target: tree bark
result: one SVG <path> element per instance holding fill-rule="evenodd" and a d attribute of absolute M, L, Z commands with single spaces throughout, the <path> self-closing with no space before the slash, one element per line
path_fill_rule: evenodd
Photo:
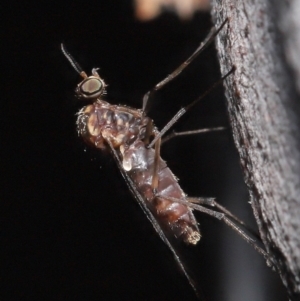
<path fill-rule="evenodd" d="M 222 75 L 235 66 L 237 71 L 225 81 L 226 94 L 228 102 L 228 111 L 233 133 L 235 144 L 238 150 L 246 184 L 249 190 L 251 203 L 263 242 L 268 252 L 274 255 L 277 269 L 292 299 L 298 300 L 300 296 L 300 142 L 300 99 L 299 95 L 300 87 L 300 33 L 294 28 L 300 28 L 300 6 L 296 0 L 283 4 L 278 4 L 265 0 L 240 1 L 226 0 L 213 0 L 212 7 L 212 15 L 217 28 L 227 17 L 227 23 L 216 39 L 216 43 Z"/>

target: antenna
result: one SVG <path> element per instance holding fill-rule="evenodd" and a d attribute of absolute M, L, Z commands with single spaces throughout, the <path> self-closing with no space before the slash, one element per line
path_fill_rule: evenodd
<path fill-rule="evenodd" d="M 78 74 L 79 74 L 84 78 L 88 77 L 87 76 L 85 72 L 84 72 L 80 66 L 73 57 L 66 49 L 63 43 L 61 43 L 61 49 L 64 55 Z"/>

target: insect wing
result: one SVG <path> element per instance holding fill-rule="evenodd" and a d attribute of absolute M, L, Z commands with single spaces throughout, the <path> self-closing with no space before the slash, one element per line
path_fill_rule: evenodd
<path fill-rule="evenodd" d="M 110 140 L 106 139 L 115 160 L 120 170 L 122 175 L 135 198 L 145 214 L 152 224 L 154 228 L 160 237 L 168 247 L 172 253 L 177 263 L 195 292 L 200 299 L 200 293 L 194 281 L 187 272 L 180 258 L 178 253 L 173 246 L 156 219 L 152 213 L 147 206 L 144 200 L 140 194 L 137 190 L 134 183 L 126 173 L 123 168 L 119 157 Z"/>

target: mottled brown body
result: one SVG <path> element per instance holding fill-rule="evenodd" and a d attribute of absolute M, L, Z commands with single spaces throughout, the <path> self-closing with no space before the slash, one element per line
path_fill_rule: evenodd
<path fill-rule="evenodd" d="M 88 76 L 66 50 L 62 43 L 62 52 L 83 79 L 76 88 L 77 97 L 83 100 L 87 100 L 94 103 L 81 109 L 78 115 L 77 124 L 78 132 L 87 143 L 99 149 L 109 149 L 119 167 L 124 178 L 139 204 L 156 231 L 173 254 L 175 260 L 198 296 L 199 296 L 197 287 L 185 268 L 174 245 L 167 236 L 167 231 L 189 244 L 197 244 L 201 236 L 192 209 L 209 215 L 222 221 L 231 228 L 268 260 L 273 261 L 265 251 L 259 247 L 253 239 L 238 226 L 245 224 L 212 198 L 188 198 L 181 189 L 176 178 L 159 155 L 162 137 L 178 120 L 184 114 L 194 106 L 218 85 L 222 83 L 227 77 L 235 71 L 235 66 L 199 97 L 187 106 L 180 109 L 164 127 L 159 133 L 155 127 L 151 119 L 145 116 L 148 101 L 154 93 L 162 88 L 180 74 L 212 41 L 229 20 L 227 18 L 218 29 L 213 27 L 206 38 L 192 54 L 189 58 L 144 95 L 142 110 L 134 109 L 124 106 L 112 105 L 102 100 L 106 85 L 96 69 L 92 69 L 92 75 Z M 202 130 L 174 133 L 165 138 L 169 139 L 175 136 L 197 134 L 209 131 L 207 128 Z M 216 128 L 211 130 L 219 130 L 225 128 Z M 214 209 L 210 209 L 205 206 L 214 207 Z"/>
<path fill-rule="evenodd" d="M 110 105 L 109 103 L 98 99 L 96 102 L 83 108 L 78 114 L 77 126 L 79 134 L 89 143 L 100 149 L 104 149 L 108 146 L 106 142 L 109 139 L 116 150 L 124 170 L 133 182 L 150 210 L 164 229 L 168 229 L 177 237 L 183 239 L 186 243 L 195 244 L 199 241 L 200 237 L 198 226 L 191 209 L 184 204 L 170 200 L 169 198 L 184 200 L 187 198 L 179 185 L 176 178 L 163 160 L 159 157 L 158 178 L 158 186 L 155 192 L 153 191 L 152 182 L 155 154 L 154 149 L 146 147 L 144 140 L 147 126 L 152 120 L 144 116 L 142 110 L 136 110 L 123 106 Z M 153 136 L 157 135 L 157 131 L 154 127 L 152 131 Z"/>

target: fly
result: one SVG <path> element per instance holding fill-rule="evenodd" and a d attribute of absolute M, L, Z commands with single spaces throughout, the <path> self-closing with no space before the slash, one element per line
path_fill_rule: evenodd
<path fill-rule="evenodd" d="M 201 237 L 197 222 L 192 211 L 194 210 L 204 213 L 223 221 L 227 225 L 235 231 L 268 260 L 270 256 L 257 245 L 255 241 L 239 227 L 244 223 L 226 209 L 216 202 L 214 198 L 188 197 L 180 187 L 178 181 L 159 154 L 163 135 L 174 125 L 183 114 L 196 104 L 212 90 L 234 72 L 233 68 L 196 100 L 184 108 L 180 109 L 160 132 L 154 125 L 153 120 L 146 116 L 146 110 L 148 101 L 154 93 L 162 88 L 176 77 L 211 43 L 227 22 L 227 18 L 217 30 L 214 26 L 206 38 L 189 58 L 169 75 L 144 95 L 142 109 L 136 109 L 120 105 L 113 105 L 103 100 L 106 86 L 104 81 L 99 75 L 96 69 L 92 69 L 92 75 L 88 77 L 62 44 L 62 51 L 73 67 L 83 79 L 76 88 L 77 97 L 93 103 L 84 107 L 79 111 L 77 121 L 77 129 L 80 136 L 84 139 L 86 143 L 100 150 L 109 149 L 130 189 L 144 212 L 161 238 L 171 251 L 178 265 L 197 294 L 197 289 L 168 237 L 168 233 L 190 245 L 196 245 Z M 205 132 L 207 129 L 195 131 L 171 134 L 163 139 L 167 140 L 175 136 Z M 214 128 L 215 131 L 221 128 Z"/>

